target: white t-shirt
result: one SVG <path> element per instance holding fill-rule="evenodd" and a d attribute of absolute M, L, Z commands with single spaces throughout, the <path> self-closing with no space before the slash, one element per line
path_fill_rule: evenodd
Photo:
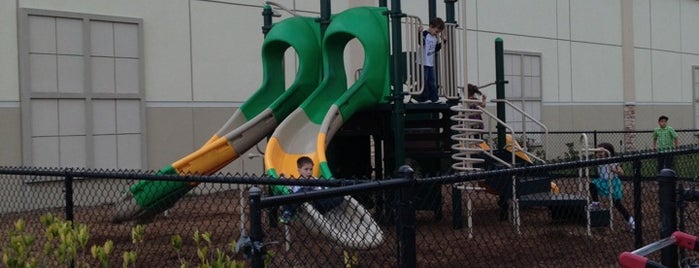
<path fill-rule="evenodd" d="M 423 65 L 432 67 L 434 65 L 435 59 L 434 61 L 434 56 L 436 52 L 436 47 L 439 42 L 438 37 L 431 34 L 427 33 L 424 38 L 423 61 Z"/>

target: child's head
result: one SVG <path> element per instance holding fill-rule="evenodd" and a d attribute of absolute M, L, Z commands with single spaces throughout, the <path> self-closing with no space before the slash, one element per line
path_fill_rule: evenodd
<path fill-rule="evenodd" d="M 435 36 L 439 34 L 443 31 L 445 27 L 445 23 L 444 22 L 441 18 L 438 17 L 432 18 L 429 23 L 429 30 L 430 34 L 435 35 Z"/>
<path fill-rule="evenodd" d="M 467 86 L 467 90 L 469 98 L 470 97 L 475 96 L 475 94 L 477 94 L 482 95 L 482 94 L 476 85 L 470 84 L 470 82 Z"/>
<path fill-rule="evenodd" d="M 667 122 L 669 119 L 667 116 L 663 115 L 661 115 L 658 120 L 658 124 L 661 128 L 665 128 L 667 126 Z"/>
<path fill-rule="evenodd" d="M 314 164 L 312 159 L 306 156 L 302 156 L 297 159 L 297 166 L 300 177 L 307 178 L 308 178 L 312 177 L 313 173 L 313 166 Z"/>
<path fill-rule="evenodd" d="M 606 157 L 610 157 L 615 155 L 615 151 L 613 145 L 609 143 L 602 143 L 598 145 L 598 149 L 605 149 L 603 150 L 599 150 L 595 153 L 597 158 Z M 609 153 L 609 155 L 607 155 L 607 150 Z"/>

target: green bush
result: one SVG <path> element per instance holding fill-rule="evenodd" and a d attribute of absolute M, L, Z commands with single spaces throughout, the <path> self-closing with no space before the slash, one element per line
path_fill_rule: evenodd
<path fill-rule="evenodd" d="M 90 256 L 99 262 L 101 267 L 110 267 L 110 262 L 114 249 L 113 241 L 109 240 L 102 245 L 92 245 L 87 256 L 87 248 L 89 237 L 89 227 L 85 225 L 59 219 L 49 213 L 41 216 L 40 220 L 45 228 L 45 236 L 40 241 L 26 230 L 26 222 L 22 219 L 17 220 L 11 229 L 6 231 L 7 237 L 5 244 L 0 245 L 4 267 L 13 268 L 55 267 L 70 267 L 72 262 L 77 267 L 90 267 Z M 213 247 L 211 240 L 212 234 L 208 232 L 200 233 L 196 231 L 193 236 L 196 247 L 196 255 L 192 258 L 197 262 L 196 264 L 182 255 L 182 239 L 178 234 L 171 237 L 171 245 L 176 252 L 182 267 L 221 268 L 232 268 L 245 267 L 244 263 L 231 259 L 235 252 L 235 242 L 228 243 L 229 251 Z M 132 228 L 131 238 L 134 250 L 122 252 L 122 267 L 136 267 L 138 252 L 144 241 L 145 227 L 141 225 L 137 225 Z M 43 253 L 34 249 L 39 242 L 43 242 Z M 265 263 L 269 264 L 274 253 L 270 252 Z"/>

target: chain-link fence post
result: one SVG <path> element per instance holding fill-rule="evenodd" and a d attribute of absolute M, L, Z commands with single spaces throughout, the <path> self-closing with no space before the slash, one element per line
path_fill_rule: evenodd
<path fill-rule="evenodd" d="M 66 172 L 64 180 L 65 204 L 66 205 L 65 210 L 66 221 L 73 221 L 74 217 L 74 213 L 73 190 L 73 177 L 72 172 L 71 174 L 72 169 L 66 169 L 65 172 Z"/>
<path fill-rule="evenodd" d="M 412 268 L 416 267 L 416 232 L 415 228 L 416 222 L 415 208 L 413 202 L 414 182 L 400 188 L 400 194 L 398 208 L 399 208 L 398 217 L 396 221 L 396 226 L 397 234 L 399 239 L 398 254 L 399 267 L 406 268 Z M 409 165 L 402 165 L 398 170 L 399 177 L 408 179 L 415 182 L 414 171 Z"/>
<path fill-rule="evenodd" d="M 641 171 L 642 165 L 641 160 L 633 160 L 633 202 L 634 200 L 633 209 L 633 213 L 635 221 L 634 236 L 634 244 L 635 248 L 639 248 L 643 246 L 643 220 L 642 193 L 642 176 Z"/>
<path fill-rule="evenodd" d="M 671 169 L 662 169 L 658 176 L 660 216 L 661 217 L 660 236 L 661 239 L 671 236 L 673 232 L 677 230 L 676 183 L 677 176 L 675 171 Z M 676 245 L 672 245 L 661 249 L 661 263 L 670 268 L 674 268 L 678 267 L 678 254 Z"/>
<path fill-rule="evenodd" d="M 260 202 L 262 191 L 259 187 L 253 186 L 249 192 L 250 220 L 250 236 L 252 244 L 251 261 L 251 267 L 256 268 L 264 268 L 264 260 L 266 252 L 263 241 L 264 237 L 264 234 L 262 230 L 262 222 L 261 218 L 262 214 L 261 201 Z"/>

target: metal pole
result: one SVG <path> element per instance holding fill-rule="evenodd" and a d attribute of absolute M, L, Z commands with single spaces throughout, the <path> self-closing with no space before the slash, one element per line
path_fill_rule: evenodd
<path fill-rule="evenodd" d="M 674 170 L 670 169 L 662 169 L 658 176 L 660 216 L 661 217 L 660 238 L 666 238 L 671 236 L 673 232 L 677 230 L 677 218 L 676 195 L 676 174 Z M 674 268 L 678 267 L 678 253 L 676 244 L 661 249 L 661 263 L 670 268 Z"/>
<path fill-rule="evenodd" d="M 72 169 L 67 169 L 65 178 L 64 182 L 65 198 L 65 212 L 66 220 L 72 222 L 74 219 L 74 213 L 73 190 L 73 177 L 71 173 Z"/>
<path fill-rule="evenodd" d="M 66 221 L 69 221 L 73 223 L 72 226 L 75 227 L 74 218 L 74 212 L 73 189 L 73 176 L 71 173 L 72 169 L 67 169 L 65 178 L 64 182 L 65 200 L 65 211 Z M 71 260 L 70 264 L 70 268 L 75 267 L 75 260 Z"/>
<path fill-rule="evenodd" d="M 321 37 L 324 37 L 324 34 L 327 28 L 331 21 L 330 16 L 331 18 L 331 5 L 330 0 L 321 0 L 320 4 L 321 12 L 321 16 L 319 22 L 320 22 L 321 32 Z"/>
<path fill-rule="evenodd" d="M 250 222 L 250 238 L 252 243 L 251 256 L 251 267 L 256 268 L 264 268 L 264 259 L 266 254 L 266 250 L 263 243 L 264 235 L 262 228 L 262 222 L 261 218 L 262 210 L 260 201 L 262 192 L 260 188 L 254 186 L 249 190 Z"/>
<path fill-rule="evenodd" d="M 436 17 L 436 0 L 428 0 L 428 21 Z"/>
<path fill-rule="evenodd" d="M 495 49 L 496 85 L 496 99 L 505 99 L 505 85 L 507 82 L 504 78 L 504 55 L 503 40 L 499 37 L 495 39 Z M 504 149 L 506 145 L 506 134 L 505 136 L 506 127 L 498 123 L 497 128 L 497 149 Z M 506 117 L 505 102 L 499 102 L 496 104 L 497 114 L 497 118 L 503 122 L 506 122 Z"/>
<path fill-rule="evenodd" d="M 414 182 L 401 188 L 400 193 L 398 220 L 396 220 L 396 229 L 398 233 L 399 242 L 398 249 L 399 250 L 398 254 L 399 267 L 408 268 L 416 267 L 416 235 L 415 228 L 416 218 L 414 204 L 413 205 Z M 399 177 L 406 178 L 414 181 L 414 171 L 409 165 L 403 165 L 398 170 Z"/>
<path fill-rule="evenodd" d="M 391 5 L 391 11 L 389 12 L 391 20 L 392 44 L 392 74 L 391 81 L 393 89 L 392 94 L 393 105 L 392 118 L 392 122 L 394 139 L 394 159 L 395 167 L 399 167 L 405 163 L 405 138 L 404 134 L 405 122 L 405 105 L 403 102 L 403 86 L 400 80 L 400 60 L 399 56 L 402 53 L 401 18 L 405 16 L 401 11 L 401 7 L 400 0 L 392 0 Z"/>
<path fill-rule="evenodd" d="M 635 226 L 634 243 L 635 248 L 639 248 L 643 246 L 643 230 L 641 227 L 643 226 L 643 222 L 642 191 L 642 183 L 641 185 L 642 178 L 641 169 L 642 165 L 640 160 L 635 160 L 633 163 L 633 168 L 634 172 L 633 181 L 634 213 Z"/>
<path fill-rule="evenodd" d="M 387 0 L 379 0 L 379 7 L 387 7 Z"/>
<path fill-rule="evenodd" d="M 447 23 L 456 23 L 455 16 L 455 2 L 456 4 L 457 0 L 444 0 L 446 8 L 446 18 L 445 18 Z M 454 37 L 449 37 L 452 38 Z"/>
<path fill-rule="evenodd" d="M 263 15 L 263 20 L 262 33 L 266 36 L 267 33 L 271 30 L 272 26 L 272 18 L 274 13 L 270 5 L 265 5 L 263 8 L 262 17 Z"/>

